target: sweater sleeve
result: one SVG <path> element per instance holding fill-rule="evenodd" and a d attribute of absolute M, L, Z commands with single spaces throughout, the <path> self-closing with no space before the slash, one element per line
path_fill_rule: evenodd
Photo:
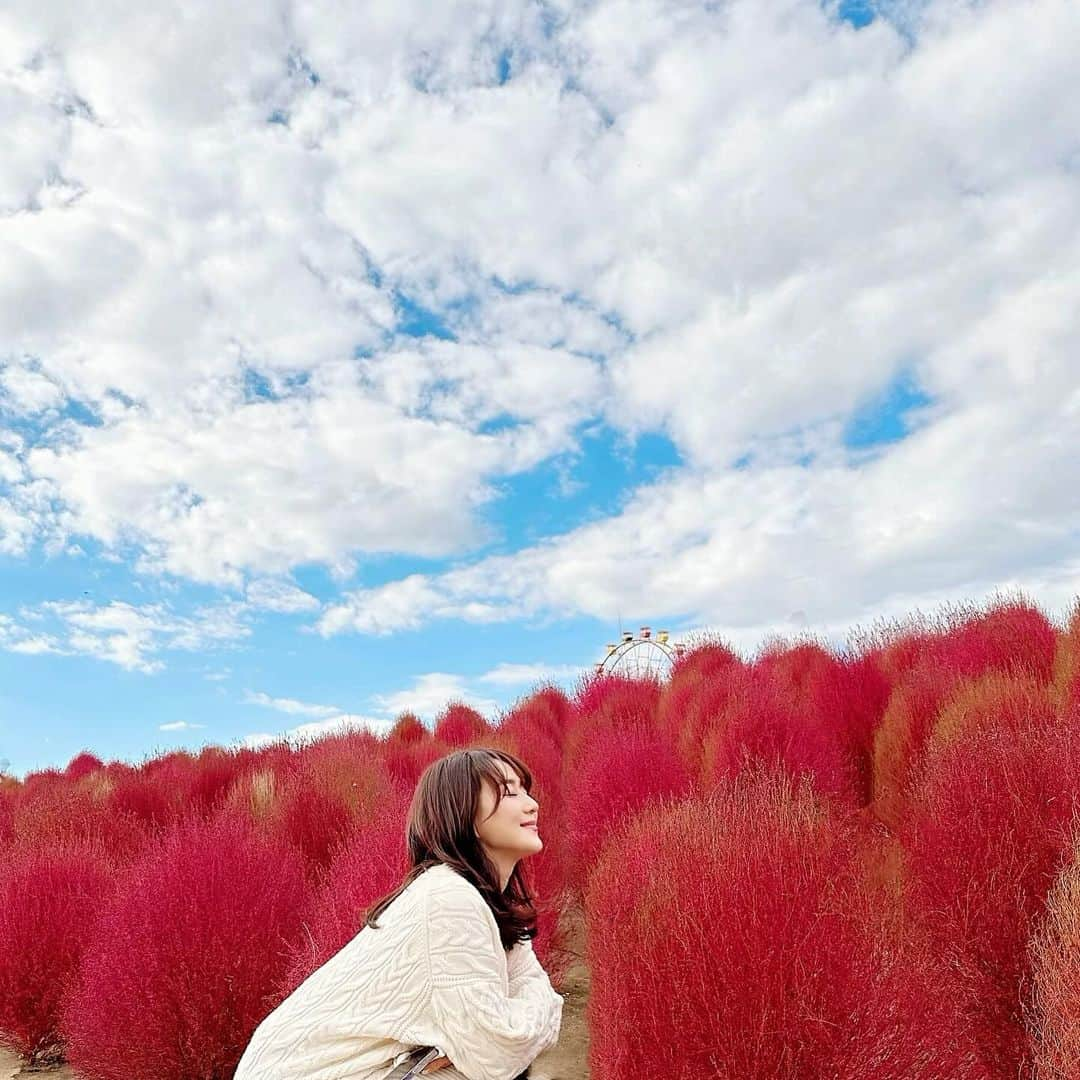
<path fill-rule="evenodd" d="M 509 995 L 514 998 L 538 992 L 540 987 L 551 988 L 549 976 L 537 959 L 531 941 L 523 941 L 515 944 L 507 955 L 507 966 L 509 982 Z"/>
<path fill-rule="evenodd" d="M 457 1069 L 471 1080 L 513 1080 L 558 1038 L 563 1001 L 546 980 L 531 978 L 517 987 L 518 995 L 508 995 L 502 972 L 503 962 L 492 916 L 479 892 L 467 885 L 428 896 L 425 914 L 431 1017 L 441 1041 L 436 1043 Z"/>

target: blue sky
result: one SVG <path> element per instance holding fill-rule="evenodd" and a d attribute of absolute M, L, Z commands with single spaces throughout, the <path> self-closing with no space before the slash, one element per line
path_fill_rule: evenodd
<path fill-rule="evenodd" d="M 542 680 L 572 686 L 622 625 L 717 632 L 748 652 L 772 635 L 815 634 L 833 642 L 875 619 L 1020 589 L 1060 618 L 1080 591 L 1076 352 L 1080 338 L 1080 207 L 1075 186 L 1076 136 L 1057 104 L 1079 94 L 1080 16 L 1065 0 L 822 4 L 809 0 L 657 1 L 629 10 L 614 1 L 395 3 L 344 14 L 330 0 L 263 11 L 209 5 L 181 29 L 153 7 L 94 26 L 58 5 L 15 4 L 0 24 L 0 244 L 0 618 L 0 763 L 15 773 L 63 764 L 81 749 L 133 761 L 167 748 L 239 743 L 360 725 L 382 730 L 406 707 L 429 719 L 453 698 L 495 714 Z"/>

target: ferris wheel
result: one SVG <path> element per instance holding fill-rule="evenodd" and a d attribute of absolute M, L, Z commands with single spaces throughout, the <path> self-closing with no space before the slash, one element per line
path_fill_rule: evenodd
<path fill-rule="evenodd" d="M 668 631 L 660 630 L 654 638 L 650 626 L 642 626 L 636 636 L 630 631 L 623 632 L 621 641 L 607 644 L 605 658 L 594 665 L 597 674 L 614 674 L 635 678 L 665 679 L 670 675 L 673 665 L 685 650 L 684 644 L 670 644 Z"/>

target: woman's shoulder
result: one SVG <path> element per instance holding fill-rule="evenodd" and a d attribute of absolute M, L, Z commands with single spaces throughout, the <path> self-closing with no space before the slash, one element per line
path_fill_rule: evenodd
<path fill-rule="evenodd" d="M 488 906 L 478 888 L 462 874 L 447 864 L 439 863 L 429 868 L 415 880 L 414 887 L 426 900 L 429 909 L 441 907 L 473 911 L 480 910 L 489 911 Z"/>

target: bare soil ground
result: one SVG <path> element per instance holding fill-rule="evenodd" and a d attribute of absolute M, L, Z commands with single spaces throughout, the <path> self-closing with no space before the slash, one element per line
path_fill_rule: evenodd
<path fill-rule="evenodd" d="M 588 1080 L 589 1074 L 588 1064 L 589 1044 L 586 1011 L 589 992 L 589 972 L 585 962 L 585 926 L 582 912 L 575 908 L 567 911 L 563 917 L 566 947 L 572 958 L 560 991 L 565 996 L 559 1042 L 555 1046 L 539 1056 L 531 1071 L 536 1080 Z"/>
<path fill-rule="evenodd" d="M 567 946 L 572 958 L 560 992 L 565 996 L 559 1043 L 537 1059 L 531 1071 L 535 1080 L 588 1080 L 588 1034 L 586 1022 L 586 1007 L 589 985 L 589 973 L 584 961 L 584 926 L 579 911 L 567 912 Z M 0 1047 L 0 1080 L 24 1080 L 37 1076 L 54 1080 L 79 1080 L 69 1066 L 56 1066 L 39 1069 L 25 1065 L 17 1055 Z"/>
<path fill-rule="evenodd" d="M 0 1080 L 12 1080 L 47 1075 L 50 1080 L 77 1080 L 75 1073 L 68 1066 L 57 1066 L 42 1068 L 37 1068 L 25 1065 L 17 1055 L 6 1049 L 0 1047 Z"/>

